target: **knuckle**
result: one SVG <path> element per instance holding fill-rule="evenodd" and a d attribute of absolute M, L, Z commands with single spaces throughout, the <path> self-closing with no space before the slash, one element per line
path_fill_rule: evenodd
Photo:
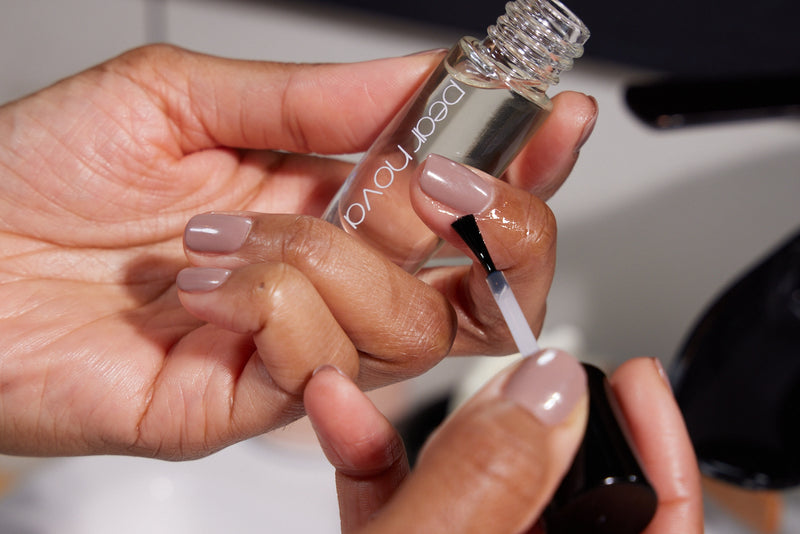
<path fill-rule="evenodd" d="M 375 319 L 383 318 L 368 343 L 360 347 L 380 360 L 392 362 L 396 380 L 418 376 L 440 362 L 451 350 L 458 328 L 457 313 L 442 294 L 421 281 L 416 284 L 408 284 L 388 276 L 384 280 L 386 284 L 380 285 L 366 297 L 369 306 L 376 310 Z"/>
<path fill-rule="evenodd" d="M 120 55 L 120 59 L 126 62 L 137 65 L 152 65 L 154 61 L 172 61 L 183 53 L 182 49 L 174 45 L 165 43 L 157 43 L 153 44 L 148 44 L 134 48 Z"/>
<path fill-rule="evenodd" d="M 303 153 L 312 152 L 311 145 L 307 137 L 302 119 L 303 113 L 299 113 L 299 108 L 306 107 L 310 104 L 307 98 L 297 99 L 297 94 L 308 94 L 304 91 L 298 92 L 297 88 L 314 82 L 300 76 L 300 72 L 292 65 L 282 65 L 283 70 L 286 80 L 282 87 L 282 92 L 280 97 L 281 121 L 283 131 L 287 132 L 290 138 L 294 140 L 296 150 Z"/>
<path fill-rule="evenodd" d="M 417 374 L 425 371 L 440 361 L 450 352 L 457 332 L 458 322 L 454 309 L 444 299 L 438 292 L 427 291 L 425 295 L 417 299 L 402 300 L 403 308 L 396 311 L 393 315 L 400 320 L 397 331 L 407 333 L 402 337 L 409 345 L 408 350 L 416 365 L 411 371 Z M 415 313 L 409 313 L 408 307 L 410 303 L 420 304 L 420 309 Z"/>
<path fill-rule="evenodd" d="M 176 106 L 177 102 L 191 94 L 187 73 L 193 68 L 193 58 L 196 62 L 196 55 L 175 45 L 161 43 L 146 45 L 129 50 L 100 66 L 101 72 L 111 74 L 113 79 L 120 78 L 131 82 L 146 91 L 150 98 L 170 111 L 177 112 L 179 108 L 173 110 L 171 106 Z"/>
<path fill-rule="evenodd" d="M 281 254 L 284 261 L 296 265 L 301 265 L 315 270 L 324 269 L 335 269 L 339 262 L 336 261 L 341 250 L 335 246 L 336 240 L 334 227 L 318 219 L 308 216 L 298 216 L 287 228 L 283 242 Z"/>
<path fill-rule="evenodd" d="M 535 251 L 542 252 L 549 252 L 555 248 L 557 233 L 557 225 L 555 216 L 551 209 L 542 201 L 535 197 L 531 197 L 530 201 L 526 210 L 526 224 L 523 230 L 524 234 L 520 241 L 528 248 L 532 247 Z"/>
<path fill-rule="evenodd" d="M 250 300 L 259 308 L 250 326 L 260 358 L 275 385 L 289 395 L 299 395 L 315 369 L 324 363 L 330 363 L 351 376 L 357 376 L 359 365 L 358 354 L 338 323 L 328 313 L 315 288 L 302 271 L 286 263 L 265 264 L 252 287 Z"/>

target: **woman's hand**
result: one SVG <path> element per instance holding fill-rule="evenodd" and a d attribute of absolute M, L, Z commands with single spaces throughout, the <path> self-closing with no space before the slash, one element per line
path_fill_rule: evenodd
<path fill-rule="evenodd" d="M 362 151 L 442 56 L 436 53 L 347 65 L 288 65 L 218 59 L 162 45 L 136 50 L 0 109 L 0 331 L 4 343 L 0 364 L 0 451 L 23 454 L 123 453 L 179 459 L 197 457 L 291 421 L 302 413 L 301 389 L 315 367 L 336 363 L 369 388 L 421 373 L 451 351 L 458 353 L 500 351 L 509 348 L 501 320 L 483 307 L 488 295 L 461 269 L 425 274 L 433 285 L 424 284 L 358 246 L 340 232 L 306 215 L 319 215 L 352 166 L 322 155 Z M 568 92 L 557 99 L 552 116 L 509 172 L 508 181 L 545 197 L 568 173 L 597 111 L 592 99 Z M 522 236 L 518 249 L 528 254 L 524 264 L 510 254 L 501 261 L 531 298 L 527 306 L 533 323 L 540 323 L 552 271 L 554 222 L 540 199 L 500 182 L 488 181 L 499 199 L 508 199 L 525 217 L 515 229 L 487 217 L 486 230 L 501 248 Z M 193 214 L 213 211 L 234 216 L 205 215 L 190 222 L 185 238 L 190 265 L 213 269 L 183 271 L 181 296 L 174 280 L 188 264 L 183 249 L 184 227 Z M 215 245 L 194 237 L 214 224 L 233 228 Z M 214 277 L 227 280 L 213 291 Z"/>
<path fill-rule="evenodd" d="M 343 532 L 386 533 L 395 532 L 466 532 L 495 533 L 542 532 L 539 520 L 569 466 L 581 441 L 587 413 L 585 381 L 580 365 L 570 356 L 560 351 L 543 351 L 500 373 L 466 404 L 448 418 L 425 445 L 414 470 L 410 473 L 401 439 L 391 425 L 347 377 L 332 367 L 321 368 L 311 379 L 305 391 L 305 405 L 325 453 L 335 468 Z M 681 415 L 657 363 L 644 357 L 626 362 L 609 378 L 648 476 L 659 498 L 658 510 L 644 534 L 701 533 L 703 529 L 702 498 L 696 460 Z"/>

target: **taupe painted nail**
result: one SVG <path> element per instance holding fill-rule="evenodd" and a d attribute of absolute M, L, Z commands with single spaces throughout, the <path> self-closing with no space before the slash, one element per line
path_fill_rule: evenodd
<path fill-rule="evenodd" d="M 464 215 L 481 213 L 490 205 L 493 198 L 493 188 L 489 182 L 466 167 L 439 155 L 433 154 L 426 158 L 420 177 L 420 187 L 425 194 Z"/>
<path fill-rule="evenodd" d="M 252 222 L 250 218 L 234 215 L 226 214 L 207 213 L 192 217 L 185 228 L 184 238 L 186 247 L 192 251 L 206 253 L 231 253 L 237 251 L 244 243 L 252 226 Z"/>
<path fill-rule="evenodd" d="M 218 288 L 230 277 L 231 271 L 227 269 L 217 268 L 197 267 L 182 269 L 178 274 L 176 282 L 178 288 L 183 291 L 193 293 L 208 292 Z"/>
<path fill-rule="evenodd" d="M 579 361 L 564 351 L 548 349 L 531 356 L 520 365 L 508 380 L 503 394 L 534 415 L 539 421 L 548 426 L 557 425 L 566 419 L 586 392 L 587 385 L 586 374 Z"/>

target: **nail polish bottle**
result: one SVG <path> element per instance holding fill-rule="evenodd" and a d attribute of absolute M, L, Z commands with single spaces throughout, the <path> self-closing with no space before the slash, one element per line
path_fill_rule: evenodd
<path fill-rule="evenodd" d="M 485 39 L 463 36 L 372 145 L 330 204 L 323 218 L 374 247 L 409 272 L 416 272 L 437 249 L 440 241 L 415 214 L 410 204 L 410 181 L 418 167 L 430 153 L 438 154 L 497 176 L 503 172 L 551 110 L 552 104 L 544 91 L 556 84 L 560 73 L 571 68 L 574 58 L 581 56 L 590 31 L 572 12 L 557 0 L 517 0 L 506 5 L 506 12 L 488 30 Z"/>

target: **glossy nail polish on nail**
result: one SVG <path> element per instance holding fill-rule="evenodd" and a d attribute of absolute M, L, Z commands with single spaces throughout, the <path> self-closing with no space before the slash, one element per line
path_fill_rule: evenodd
<path fill-rule="evenodd" d="M 425 194 L 437 201 L 455 210 L 459 215 L 476 214 L 483 212 L 490 205 L 493 195 L 493 189 L 487 181 L 466 167 L 456 162 L 441 156 L 433 154 L 426 158 L 420 177 L 420 187 Z"/>
<path fill-rule="evenodd" d="M 586 392 L 586 375 L 582 366 L 574 357 L 560 350 L 548 349 L 528 358 L 520 366 L 509 379 L 504 390 L 505 396 L 514 401 L 534 415 L 543 424 L 551 426 L 561 423 L 571 414 L 576 405 Z"/>
<path fill-rule="evenodd" d="M 499 17 L 483 39 L 464 37 L 455 44 L 439 65 L 373 143 L 328 207 L 322 218 L 373 246 L 394 262 L 410 272 L 416 272 L 440 246 L 440 240 L 415 214 L 409 194 L 411 180 L 416 177 L 420 166 L 430 154 L 438 154 L 499 177 L 547 118 L 553 105 L 545 91 L 558 82 L 560 73 L 572 67 L 574 59 L 581 56 L 590 32 L 580 19 L 560 2 L 545 0 L 534 2 L 519 0 L 506 3 L 506 14 Z"/>
<path fill-rule="evenodd" d="M 231 271 L 227 269 L 217 268 L 195 267 L 184 269 L 178 273 L 176 283 L 178 288 L 182 291 L 193 293 L 208 292 L 218 288 L 230 277 Z"/>
<path fill-rule="evenodd" d="M 237 251 L 244 243 L 252 226 L 251 218 L 235 215 L 210 213 L 193 216 L 185 228 L 184 239 L 186 247 L 195 252 L 210 253 L 231 253 Z"/>

